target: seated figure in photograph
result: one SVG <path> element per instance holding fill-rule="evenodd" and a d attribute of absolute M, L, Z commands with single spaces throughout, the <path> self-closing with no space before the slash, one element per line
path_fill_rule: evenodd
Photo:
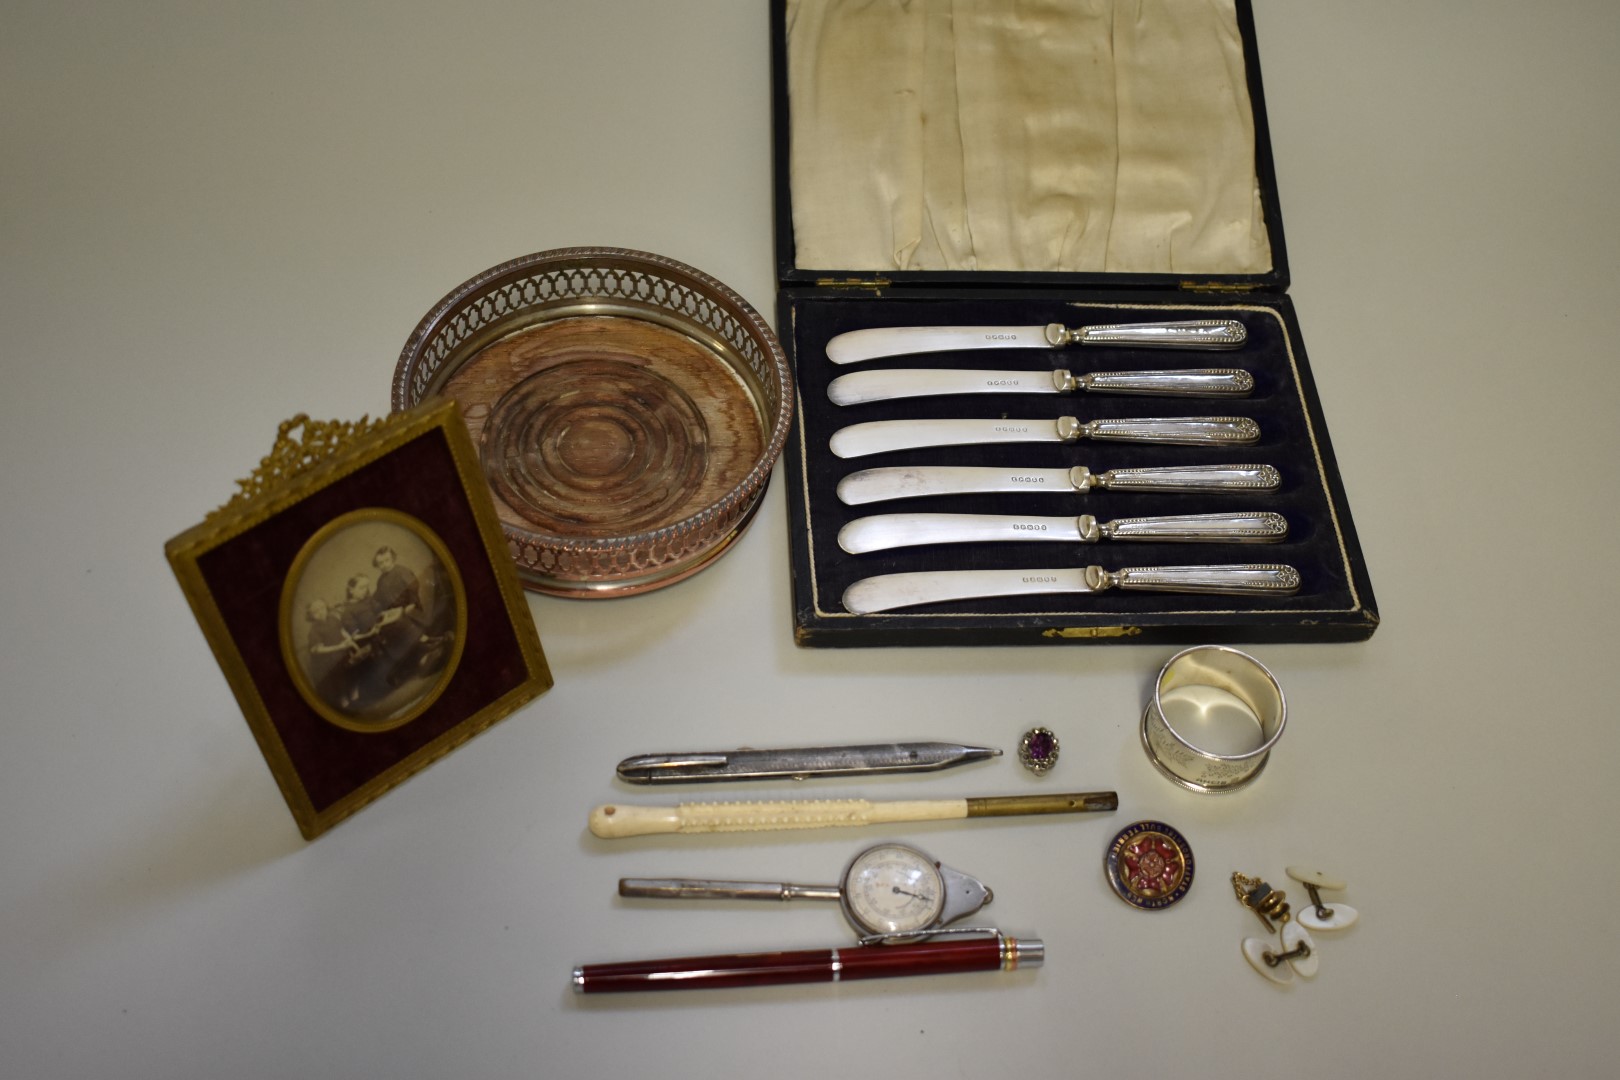
<path fill-rule="evenodd" d="M 325 682 L 316 681 L 323 698 L 348 713 L 390 712 L 408 703 L 413 681 L 430 677 L 444 668 L 454 637 L 454 599 L 437 564 L 425 568 L 426 606 L 422 578 L 399 562 L 393 547 L 383 546 L 372 557 L 376 577 L 362 571 L 347 578 L 346 597 L 336 613 L 322 616 L 319 632 L 322 649 L 330 647 L 328 643 L 344 642 L 347 652 L 335 664 L 341 671 L 325 674 Z M 317 631 L 312 629 L 312 652 Z"/>
<path fill-rule="evenodd" d="M 305 617 L 310 624 L 307 643 L 308 657 L 307 666 L 310 682 L 323 700 L 346 705 L 351 696 L 353 686 L 352 661 L 362 652 L 362 647 L 356 643 L 345 626 L 342 616 L 322 599 L 316 598 L 306 606 Z"/>
<path fill-rule="evenodd" d="M 388 628 L 384 633 L 385 650 L 391 661 L 388 679 L 391 685 L 399 685 L 410 678 L 426 676 L 439 669 L 448 654 L 449 626 L 445 624 L 445 610 L 450 608 L 453 621 L 453 599 L 444 585 L 443 575 L 436 563 L 431 563 L 425 571 L 429 585 L 431 609 L 424 607 L 421 582 L 415 573 L 398 561 L 397 554 L 391 547 L 382 546 L 374 554 L 373 566 L 378 572 L 375 599 Z"/>

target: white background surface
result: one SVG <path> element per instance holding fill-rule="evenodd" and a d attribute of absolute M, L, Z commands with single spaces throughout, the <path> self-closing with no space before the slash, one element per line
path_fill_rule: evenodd
<path fill-rule="evenodd" d="M 1134 724 L 1165 647 L 803 651 L 791 644 L 782 485 L 732 554 L 678 588 L 610 604 L 531 599 L 556 689 L 311 845 L 302 841 L 162 557 L 162 544 L 229 497 L 292 413 L 348 419 L 385 412 L 394 358 L 421 313 L 462 279 L 509 256 L 575 244 L 622 245 L 672 256 L 715 275 L 774 317 L 766 5 L 758 3 L 10 3 L 0 38 L 0 540 L 0 1075 L 23 1078 L 709 1076 L 764 1069 L 777 1076 L 1610 1076 L 1616 1072 L 1617 731 L 1614 714 L 1617 371 L 1620 8 L 1604 3 L 1255 4 L 1297 307 L 1385 624 L 1369 644 L 1256 647 L 1290 695 L 1289 730 L 1256 788 L 1223 801 L 1186 795 L 1154 774 L 1137 746 Z M 580 999 L 567 986 L 576 962 L 839 944 L 848 933 L 830 906 L 632 905 L 613 895 L 619 876 L 679 874 L 831 882 L 868 831 L 598 842 L 583 830 L 592 804 L 642 796 L 611 781 L 614 762 L 636 751 L 940 736 L 1008 747 L 1035 721 L 1064 740 L 1059 770 L 1038 782 L 1007 759 L 922 780 L 818 785 L 815 795 L 944 796 L 1116 788 L 1118 815 L 919 825 L 905 837 L 992 884 L 997 923 L 1047 940 L 1042 971 L 763 990 Z M 1345 876 L 1362 924 L 1321 944 L 1316 981 L 1279 991 L 1244 965 L 1238 941 L 1260 929 L 1226 884 L 1234 869 L 1270 878 L 1301 861 Z M 1115 829 L 1144 816 L 1170 820 L 1193 841 L 1201 872 L 1187 901 L 1157 915 L 1130 910 L 1107 891 L 1100 858 Z"/>

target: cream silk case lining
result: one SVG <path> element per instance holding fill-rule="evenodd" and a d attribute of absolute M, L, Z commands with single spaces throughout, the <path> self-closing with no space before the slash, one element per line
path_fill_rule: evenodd
<path fill-rule="evenodd" d="M 873 271 L 1024 271 L 1215 274 L 1262 273 L 1272 265 L 1255 170 L 1255 137 L 1240 34 L 1231 0 L 789 0 L 787 7 L 793 218 L 798 268 Z"/>

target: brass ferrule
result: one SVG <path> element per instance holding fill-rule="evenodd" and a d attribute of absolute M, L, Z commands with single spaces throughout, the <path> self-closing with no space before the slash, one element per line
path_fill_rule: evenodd
<path fill-rule="evenodd" d="M 1037 814 L 1107 811 L 1117 810 L 1118 802 L 1117 792 L 1101 792 L 967 798 L 967 817 L 1028 815 Z"/>

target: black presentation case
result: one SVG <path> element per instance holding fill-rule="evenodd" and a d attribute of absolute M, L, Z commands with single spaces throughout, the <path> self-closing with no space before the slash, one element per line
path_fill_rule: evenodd
<path fill-rule="evenodd" d="M 1235 3 L 1254 118 L 1256 169 L 1272 256 L 1269 272 L 1231 275 L 875 271 L 797 267 L 789 167 L 790 133 L 785 0 L 772 0 L 774 209 L 779 335 L 797 374 L 798 402 L 780 476 L 788 489 L 795 639 L 804 646 L 1326 642 L 1368 639 L 1379 623 L 1375 603 L 1293 306 L 1250 4 Z M 1235 400 L 1126 397 L 1118 395 L 954 395 L 837 406 L 828 400 L 827 385 L 838 373 L 876 366 L 1037 369 L 1044 365 L 1102 371 L 1164 367 L 1165 351 L 1140 349 L 990 350 L 909 356 L 840 367 L 826 359 L 826 342 L 837 333 L 865 327 L 921 325 L 1086 325 L 1182 318 L 1237 318 L 1250 336 L 1241 350 L 1175 354 L 1179 366 L 1242 367 L 1255 375 L 1254 394 Z M 840 599 L 848 585 L 867 576 L 908 571 L 1101 565 L 1105 567 L 1282 562 L 1299 569 L 1302 584 L 1296 595 L 1261 598 L 1131 592 L 990 598 L 859 615 L 847 612 Z M 856 517 L 885 512 L 1093 515 L 1100 521 L 1145 515 L 1205 513 L 1231 509 L 1280 511 L 1290 523 L 1286 541 L 1262 545 L 1155 543 L 940 543 L 851 556 L 838 547 L 837 531 Z M 840 478 L 865 467 L 928 464 L 1112 468 L 1258 462 L 1281 470 L 1281 488 L 1261 495 L 1093 492 L 934 496 L 850 507 L 835 492 Z M 841 426 L 869 420 L 948 417 L 1017 418 L 1174 416 L 1247 415 L 1262 427 L 1258 445 L 1197 448 L 1095 441 L 916 449 L 845 460 L 831 454 L 827 440 Z"/>

